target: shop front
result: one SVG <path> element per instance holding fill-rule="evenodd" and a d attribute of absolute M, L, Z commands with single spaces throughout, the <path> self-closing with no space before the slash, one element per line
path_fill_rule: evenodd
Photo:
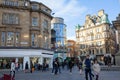
<path fill-rule="evenodd" d="M 53 54 L 54 52 L 49 50 L 45 50 L 31 49 L 0 49 L 0 68 L 2 69 L 6 69 L 10 68 L 11 61 L 14 60 L 15 60 L 15 63 L 17 63 L 21 64 L 21 67 L 20 67 L 23 71 L 25 69 L 25 65 L 27 61 L 30 69 L 30 62 L 32 61 L 33 64 L 37 63 L 42 65 L 45 60 L 49 65 L 50 69 L 52 66 Z"/>

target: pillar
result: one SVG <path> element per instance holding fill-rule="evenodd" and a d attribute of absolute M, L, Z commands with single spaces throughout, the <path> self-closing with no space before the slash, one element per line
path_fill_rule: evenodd
<path fill-rule="evenodd" d="M 16 57 L 15 62 L 18 63 L 18 58 L 17 59 Z"/>
<path fill-rule="evenodd" d="M 40 56 L 38 60 L 38 63 L 42 65 L 43 63 L 43 57 Z"/>

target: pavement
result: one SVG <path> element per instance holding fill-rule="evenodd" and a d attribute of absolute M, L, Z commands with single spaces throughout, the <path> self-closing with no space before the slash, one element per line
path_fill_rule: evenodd
<path fill-rule="evenodd" d="M 24 71 L 20 71 L 16 72 L 15 80 L 85 80 L 84 70 L 81 76 L 77 68 L 75 67 L 74 66 L 72 73 L 70 73 L 67 69 L 63 70 L 61 70 L 61 73 L 60 73 L 56 75 L 55 75 L 51 73 L 51 69 L 48 71 L 43 72 L 41 71 L 35 71 L 32 73 L 24 73 Z M 100 72 L 100 76 L 99 80 L 120 80 L 120 71 L 102 71 Z M 2 76 L 4 74 L 9 74 L 9 71 L 8 70 L 4 71 L 2 69 L 0 72 L 0 76 Z M 93 80 L 95 80 L 94 78 Z"/>

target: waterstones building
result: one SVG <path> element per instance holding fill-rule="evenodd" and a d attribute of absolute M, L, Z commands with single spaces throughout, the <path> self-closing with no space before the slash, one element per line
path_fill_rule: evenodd
<path fill-rule="evenodd" d="M 45 5 L 41 3 L 33 1 L 27 0 L 0 0 L 0 66 L 5 66 L 4 68 L 6 68 L 6 66 L 11 60 L 11 59 L 15 59 L 17 63 L 18 62 L 23 64 L 23 70 L 25 67 L 25 63 L 28 61 L 30 68 L 30 62 L 31 60 L 33 64 L 37 62 L 37 63 L 41 64 L 45 61 L 46 62 L 51 66 L 53 54 L 53 51 L 50 50 L 51 46 L 51 25 L 52 16 L 51 15 L 51 9 L 49 8 Z"/>

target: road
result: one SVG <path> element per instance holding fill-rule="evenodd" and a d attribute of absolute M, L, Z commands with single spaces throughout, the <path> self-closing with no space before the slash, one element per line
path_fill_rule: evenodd
<path fill-rule="evenodd" d="M 32 73 L 24 73 L 24 71 L 20 71 L 16 72 L 15 80 L 85 80 L 84 73 L 84 71 L 82 75 L 80 75 L 78 69 L 76 67 L 74 68 L 73 69 L 72 75 L 71 72 L 70 74 L 68 70 L 64 70 L 60 71 L 63 73 L 60 73 L 57 75 L 52 74 L 51 71 L 51 70 L 45 72 L 39 71 L 35 71 Z M 98 80 L 120 80 L 120 71 L 101 71 L 100 75 L 100 79 Z M 8 74 L 10 72 L 6 71 L 0 71 L 1 74 L 6 73 Z"/>

